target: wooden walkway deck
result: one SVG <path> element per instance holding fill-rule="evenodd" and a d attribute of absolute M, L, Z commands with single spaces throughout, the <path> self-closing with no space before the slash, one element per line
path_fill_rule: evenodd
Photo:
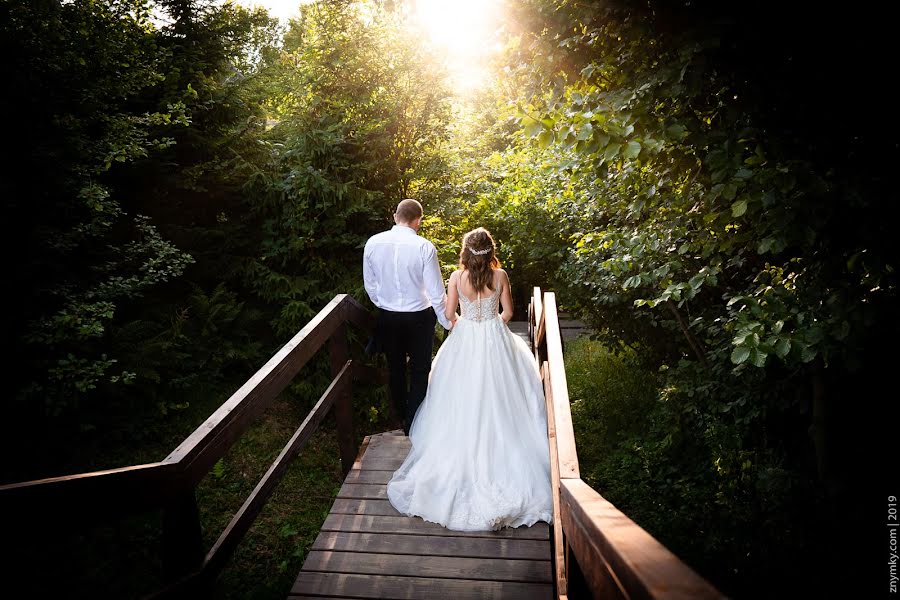
<path fill-rule="evenodd" d="M 539 523 L 530 528 L 506 529 L 496 532 L 455 532 L 417 518 L 403 516 L 391 506 L 386 497 L 386 484 L 410 450 L 410 441 L 400 430 L 367 437 L 291 590 L 289 599 L 312 598 L 399 598 L 494 599 L 507 598 L 521 600 L 553 597 L 552 551 L 547 523 Z"/>

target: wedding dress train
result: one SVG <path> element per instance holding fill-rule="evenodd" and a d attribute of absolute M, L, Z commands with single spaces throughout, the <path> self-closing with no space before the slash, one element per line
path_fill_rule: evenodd
<path fill-rule="evenodd" d="M 410 430 L 412 450 L 387 485 L 387 494 L 391 503 L 399 512 L 440 524 L 449 529 L 467 531 L 495 530 L 505 526 L 514 527 L 552 521 L 552 502 L 545 403 L 537 366 L 526 343 L 510 331 L 498 314 L 499 290 L 487 297 L 470 300 L 460 291 L 461 316 L 434 359 L 427 395 L 415 417 Z"/>

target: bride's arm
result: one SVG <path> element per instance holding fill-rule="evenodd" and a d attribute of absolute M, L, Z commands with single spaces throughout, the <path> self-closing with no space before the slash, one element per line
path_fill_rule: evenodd
<path fill-rule="evenodd" d="M 448 282 L 447 299 L 445 307 L 445 316 L 450 322 L 455 324 L 458 317 L 456 313 L 459 300 L 458 295 L 457 279 L 459 271 L 457 270 L 452 273 Z"/>
<path fill-rule="evenodd" d="M 513 303 L 511 295 L 510 286 L 508 275 L 504 270 L 500 270 L 500 284 L 502 287 L 500 301 L 502 308 L 501 319 L 503 319 L 504 323 L 508 323 L 512 319 L 514 310 Z"/>

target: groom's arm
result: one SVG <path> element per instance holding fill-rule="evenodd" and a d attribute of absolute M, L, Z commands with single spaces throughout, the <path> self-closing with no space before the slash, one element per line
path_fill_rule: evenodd
<path fill-rule="evenodd" d="M 445 314 L 446 298 L 443 281 L 434 245 L 429 243 L 426 249 L 424 257 L 424 274 L 423 272 L 426 293 L 440 323 L 447 330 L 451 329 L 451 324 Z"/>
<path fill-rule="evenodd" d="M 378 300 L 377 296 L 378 290 L 378 284 L 376 276 L 376 271 L 372 262 L 371 247 L 368 243 L 364 248 L 363 265 L 363 276 L 365 289 L 371 300 L 376 307 L 378 306 Z"/>

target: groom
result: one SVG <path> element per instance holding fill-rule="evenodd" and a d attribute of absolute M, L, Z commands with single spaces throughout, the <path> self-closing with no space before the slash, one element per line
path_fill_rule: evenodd
<path fill-rule="evenodd" d="M 431 364 L 435 321 L 439 320 L 442 326 L 449 330 L 451 325 L 445 315 L 446 296 L 434 244 L 417 234 L 424 214 L 421 204 L 413 199 L 404 199 L 398 205 L 394 214 L 395 225 L 392 229 L 372 236 L 365 245 L 363 263 L 364 285 L 369 296 L 379 311 L 376 329 L 376 336 L 387 357 L 389 372 L 389 386 L 392 402 L 404 419 L 404 431 L 408 436 L 413 417 L 426 394 Z M 407 355 L 409 359 L 410 382 L 407 390 Z"/>

